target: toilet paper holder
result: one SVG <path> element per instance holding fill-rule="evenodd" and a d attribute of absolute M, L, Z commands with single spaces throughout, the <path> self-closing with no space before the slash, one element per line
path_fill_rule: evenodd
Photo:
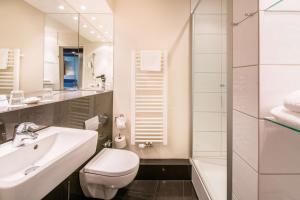
<path fill-rule="evenodd" d="M 120 114 L 120 115 L 115 117 L 115 124 L 117 128 L 117 129 L 121 130 L 119 129 L 125 129 L 126 127 L 126 121 L 127 121 L 124 114 Z"/>

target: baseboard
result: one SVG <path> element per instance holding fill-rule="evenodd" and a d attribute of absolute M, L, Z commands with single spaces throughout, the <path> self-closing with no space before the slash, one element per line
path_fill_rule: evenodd
<path fill-rule="evenodd" d="M 137 180 L 191 180 L 191 164 L 189 160 L 187 159 L 142 159 L 140 163 L 140 167 L 138 173 L 136 177 Z"/>

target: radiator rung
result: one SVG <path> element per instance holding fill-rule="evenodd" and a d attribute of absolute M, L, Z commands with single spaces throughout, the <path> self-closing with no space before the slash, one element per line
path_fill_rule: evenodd
<path fill-rule="evenodd" d="M 163 135 L 163 132 L 144 132 L 142 133 L 136 133 L 136 135 Z"/>
<path fill-rule="evenodd" d="M 153 143 L 161 143 L 164 141 L 162 140 L 152 140 L 146 139 L 148 140 L 143 139 L 145 140 L 137 139 L 136 138 L 135 142 L 138 143 L 152 142 Z"/>
<path fill-rule="evenodd" d="M 136 139 L 163 139 L 163 137 L 161 136 L 146 136 L 148 137 L 142 136 L 138 136 L 137 134 Z"/>

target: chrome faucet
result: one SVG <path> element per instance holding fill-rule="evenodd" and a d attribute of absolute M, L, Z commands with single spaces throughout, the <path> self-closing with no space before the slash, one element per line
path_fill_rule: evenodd
<path fill-rule="evenodd" d="M 38 126 L 36 124 L 29 122 L 25 122 L 15 126 L 13 140 L 13 146 L 15 147 L 19 147 L 24 145 L 25 144 L 24 141 L 28 139 L 34 140 L 37 139 L 38 135 L 38 134 L 34 132 L 34 129 L 37 129 Z"/>

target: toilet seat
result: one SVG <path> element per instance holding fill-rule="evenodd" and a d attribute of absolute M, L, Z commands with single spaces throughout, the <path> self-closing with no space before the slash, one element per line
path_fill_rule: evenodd
<path fill-rule="evenodd" d="M 139 158 L 135 153 L 126 150 L 112 149 L 105 148 L 88 163 L 83 169 L 85 173 L 89 173 L 98 175 L 114 177 L 123 176 L 136 172 L 139 167 Z"/>

